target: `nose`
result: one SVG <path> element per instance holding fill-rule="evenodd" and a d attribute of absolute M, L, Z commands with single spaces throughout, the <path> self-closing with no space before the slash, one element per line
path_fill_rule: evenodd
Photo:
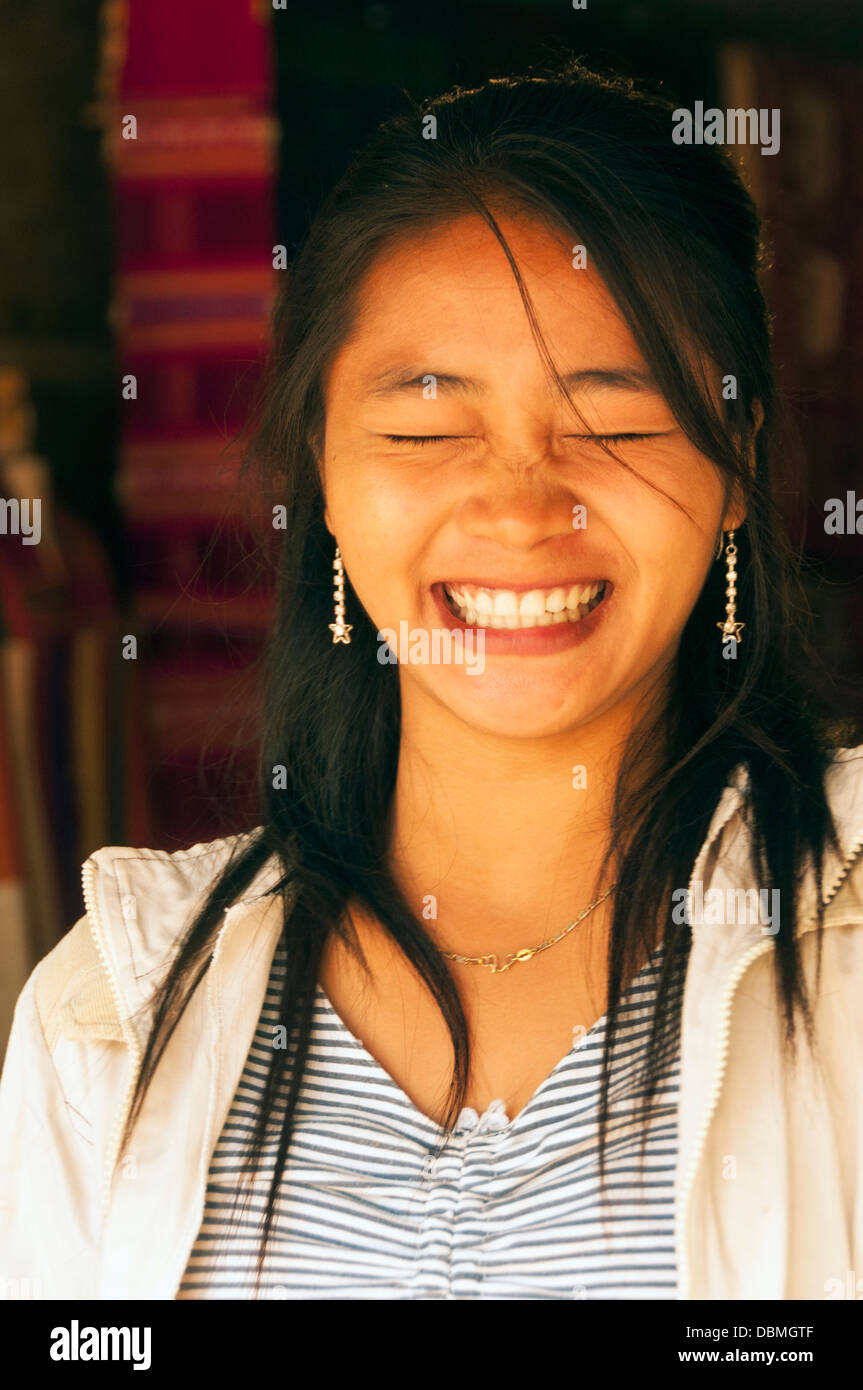
<path fill-rule="evenodd" d="M 503 443 L 490 445 L 482 462 L 477 464 L 472 488 L 462 502 L 460 520 L 463 527 L 472 537 L 487 539 L 515 548 L 528 548 L 551 536 L 572 535 L 573 506 L 580 500 L 573 488 L 571 478 L 567 486 L 555 472 L 547 438 L 515 446 Z"/>

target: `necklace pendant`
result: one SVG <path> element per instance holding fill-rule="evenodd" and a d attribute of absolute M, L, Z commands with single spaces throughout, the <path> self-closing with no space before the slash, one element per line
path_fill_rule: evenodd
<path fill-rule="evenodd" d="M 526 961 L 532 958 L 535 953 L 533 949 L 523 948 L 518 951 L 507 956 L 503 966 L 499 967 L 499 971 L 507 970 L 514 964 L 521 961 Z"/>
<path fill-rule="evenodd" d="M 463 964 L 479 965 L 489 968 L 492 973 L 502 973 L 518 962 L 527 962 L 535 955 L 553 945 L 567 935 L 597 907 L 609 897 L 617 885 L 613 883 L 569 925 L 562 932 L 533 948 L 522 948 L 506 956 L 502 963 L 497 954 L 492 953 L 482 956 L 466 956 L 436 948 L 446 957 Z M 349 641 L 349 637 L 333 639 Z M 738 630 L 744 624 L 734 624 Z M 334 632 L 339 624 L 332 624 Z M 725 624 L 717 624 L 719 628 L 724 628 Z M 735 635 L 739 639 L 739 630 Z M 349 624 L 345 630 L 350 631 Z"/>

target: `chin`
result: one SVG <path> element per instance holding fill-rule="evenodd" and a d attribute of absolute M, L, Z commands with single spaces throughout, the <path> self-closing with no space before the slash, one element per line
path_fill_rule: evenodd
<path fill-rule="evenodd" d="M 611 689 L 606 697 L 594 674 L 585 679 L 585 674 L 546 673 L 544 677 L 534 669 L 529 672 L 503 668 L 487 660 L 483 674 L 468 676 L 464 670 L 435 670 L 432 681 L 424 683 L 437 702 L 470 727 L 500 737 L 527 740 L 555 737 L 586 725 L 609 709 L 614 703 Z"/>

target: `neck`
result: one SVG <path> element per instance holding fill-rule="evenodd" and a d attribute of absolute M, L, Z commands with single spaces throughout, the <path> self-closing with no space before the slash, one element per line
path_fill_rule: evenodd
<path fill-rule="evenodd" d="M 598 875 L 609 844 L 611 813 L 617 775 L 635 710 L 621 705 L 587 726 L 541 739 L 506 738 L 468 726 L 439 704 L 403 698 L 401 747 L 391 823 L 390 868 L 414 913 L 428 920 L 437 940 L 451 949 L 468 951 L 529 944 L 522 937 L 559 929 L 580 912 L 614 879 L 614 865 L 601 880 Z"/>

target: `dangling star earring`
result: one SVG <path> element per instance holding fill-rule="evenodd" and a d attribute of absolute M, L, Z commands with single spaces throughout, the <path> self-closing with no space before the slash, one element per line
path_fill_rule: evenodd
<path fill-rule="evenodd" d="M 741 642 L 740 632 L 746 624 L 735 621 L 736 609 L 736 570 L 737 548 L 734 542 L 735 531 L 728 532 L 728 540 L 725 551 L 727 565 L 726 578 L 726 619 L 716 624 L 723 634 L 723 644 L 732 636 L 737 644 Z M 720 538 L 717 559 L 721 553 L 722 532 Z"/>
<path fill-rule="evenodd" d="M 335 556 L 333 563 L 334 575 L 334 611 L 335 621 L 328 626 L 333 634 L 332 643 L 350 644 L 352 625 L 346 624 L 345 619 L 345 612 L 344 569 L 338 545 L 336 545 Z"/>

